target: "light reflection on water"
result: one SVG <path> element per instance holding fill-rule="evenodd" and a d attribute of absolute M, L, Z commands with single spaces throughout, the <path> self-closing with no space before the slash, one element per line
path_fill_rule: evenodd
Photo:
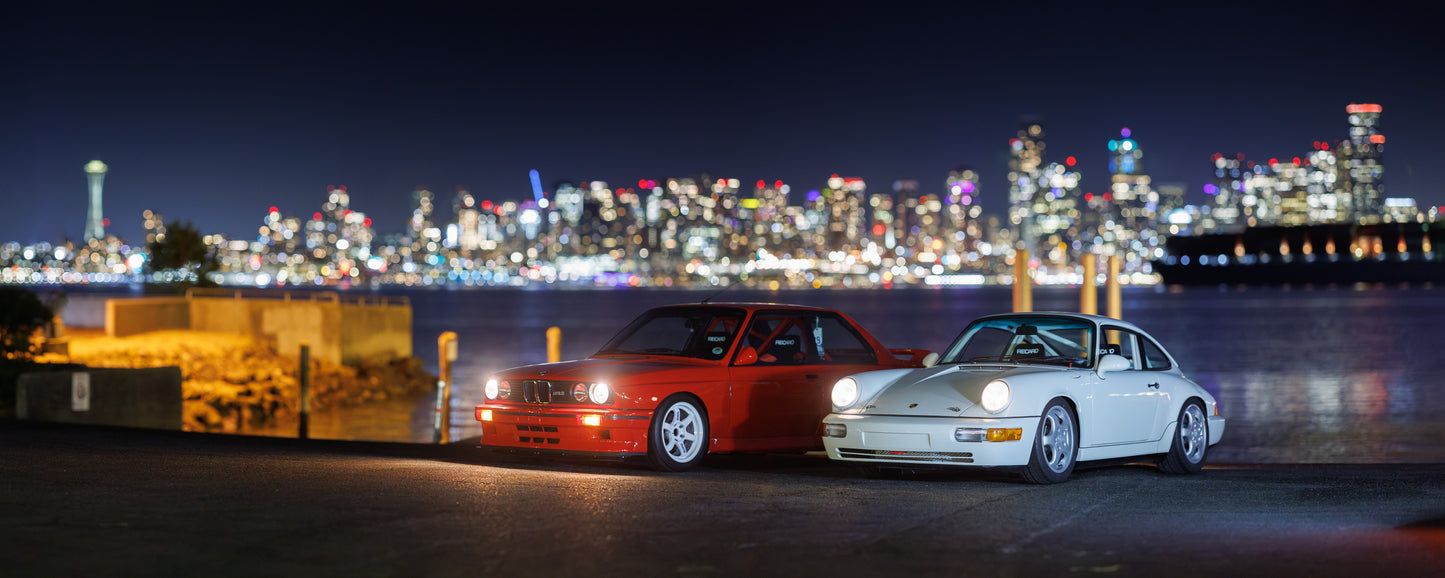
<path fill-rule="evenodd" d="M 1445 375 L 1445 352 L 1439 328 L 1445 323 L 1445 294 L 1439 289 L 1232 289 L 1196 288 L 1173 292 L 1148 288 L 1127 288 L 1124 293 L 1124 317 L 1151 332 L 1176 358 L 1187 375 L 1216 396 L 1229 423 L 1223 442 L 1210 450 L 1216 462 L 1445 462 L 1445 396 L 1439 376 Z M 449 330 L 459 333 L 461 358 L 455 366 L 451 439 L 480 435 L 471 414 L 487 374 L 503 368 L 545 361 L 545 329 L 556 324 L 563 329 L 563 359 L 586 357 L 636 314 L 655 305 L 699 301 L 712 292 L 656 291 L 499 291 L 409 291 L 414 309 L 414 352 L 435 369 L 437 334 Z M 973 317 L 1009 310 L 1012 298 L 1008 288 L 874 291 L 726 291 L 716 300 L 784 302 L 838 308 L 856 319 L 887 346 L 943 349 Z M 313 417 L 313 427 L 329 419 L 330 434 L 316 437 L 430 442 L 433 397 L 394 401 L 384 410 L 356 408 L 332 411 L 333 417 Z M 1075 310 L 1079 299 L 1077 289 L 1043 288 L 1035 291 L 1036 310 Z"/>

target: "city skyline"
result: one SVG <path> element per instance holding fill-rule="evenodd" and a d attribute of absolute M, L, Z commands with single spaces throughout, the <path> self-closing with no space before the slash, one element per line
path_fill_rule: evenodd
<path fill-rule="evenodd" d="M 273 23 L 258 14 L 232 14 L 224 8 L 177 7 L 164 17 L 107 6 L 82 15 L 22 7 L 15 39 L 31 48 L 5 70 L 21 90 L 4 97 L 19 129 L 0 136 L 0 191 L 10 209 L 0 220 L 6 242 L 81 239 L 85 190 L 79 167 L 95 157 L 109 163 L 105 205 L 112 230 L 131 241 L 141 237 L 141 212 L 150 209 L 235 237 L 255 229 L 256 214 L 271 205 L 298 214 L 323 202 L 325 186 L 346 184 L 383 233 L 403 229 L 410 192 L 419 184 L 441 193 L 466 184 L 479 199 L 514 200 L 531 197 L 528 171 L 538 169 L 545 189 L 560 181 L 600 180 L 620 184 L 701 173 L 790 184 L 795 192 L 820 188 L 831 173 L 863 177 L 873 192 L 889 189 L 895 180 L 917 180 L 923 193 L 941 193 L 949 170 L 958 164 L 977 170 L 984 211 L 1000 216 L 1007 212 L 1007 144 L 1022 115 L 1040 114 L 1049 127 L 1048 162 L 1076 156 L 1082 191 L 1100 193 L 1109 186 L 1107 140 L 1129 126 L 1150 154 L 1145 161 L 1156 183 L 1183 182 L 1190 203 L 1202 202 L 1201 186 L 1214 181 L 1207 164 L 1214 153 L 1288 158 L 1347 135 L 1340 109 L 1354 101 L 1385 105 L 1389 196 L 1414 196 L 1425 206 L 1441 204 L 1443 194 L 1429 176 L 1429 160 L 1444 154 L 1434 135 L 1445 129 L 1431 99 L 1440 80 L 1424 73 L 1432 42 L 1404 13 L 1375 10 L 1377 36 L 1351 50 L 1301 40 L 1340 37 L 1351 22 L 1326 6 L 1315 12 L 1259 17 L 1280 21 L 1250 32 L 1230 28 L 1199 39 L 1174 39 L 1172 22 L 1213 17 L 1207 9 L 1128 12 L 1058 7 L 1074 24 L 1042 23 L 1025 43 L 989 24 L 1007 21 L 1005 13 L 972 14 L 965 26 L 923 17 L 959 15 L 942 4 L 879 14 L 850 7 L 803 4 L 769 11 L 750 4 L 733 13 L 702 6 L 675 13 L 635 6 L 616 13 L 580 6 L 550 18 L 515 7 L 471 31 L 436 14 L 403 11 L 388 24 L 381 13 L 330 14 L 314 5 Z M 383 46 L 376 38 L 420 23 L 417 42 Z M 1298 80 L 1318 60 L 1346 72 Z M 63 75 L 92 56 L 99 59 L 91 75 Z M 1121 40 L 1093 41 L 1095 30 L 1119 30 Z M 730 41 L 725 49 L 698 40 L 711 35 Z M 251 39 L 256 26 L 271 31 L 268 42 Z M 175 59 L 175 50 L 192 44 L 194 56 Z M 151 18 L 150 35 L 135 26 Z M 81 91 L 82 80 L 105 91 Z"/>

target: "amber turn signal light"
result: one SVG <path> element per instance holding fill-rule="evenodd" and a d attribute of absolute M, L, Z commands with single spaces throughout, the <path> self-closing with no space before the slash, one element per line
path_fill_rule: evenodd
<path fill-rule="evenodd" d="M 1012 441 L 1017 441 L 1022 439 L 1022 428 L 991 428 L 987 430 L 987 440 L 991 442 Z"/>

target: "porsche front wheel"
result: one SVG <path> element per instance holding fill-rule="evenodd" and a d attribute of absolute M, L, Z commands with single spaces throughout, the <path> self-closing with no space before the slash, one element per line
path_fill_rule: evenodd
<path fill-rule="evenodd" d="M 661 471 L 679 472 L 689 470 L 700 462 L 708 444 L 708 428 L 706 416 L 699 401 L 689 395 L 679 394 L 665 399 L 654 413 L 648 435 L 648 458 L 653 467 Z"/>
<path fill-rule="evenodd" d="M 1165 457 L 1159 464 L 1161 470 L 1170 474 L 1196 474 L 1202 471 L 1206 457 L 1209 436 L 1207 420 L 1200 404 L 1197 400 L 1189 400 L 1181 409 L 1177 423 L 1176 432 L 1169 451 Z"/>
<path fill-rule="evenodd" d="M 1073 471 L 1077 457 L 1079 432 L 1074 415 L 1067 403 L 1060 399 L 1054 399 L 1046 407 L 1042 415 L 1029 461 L 1022 473 L 1027 481 L 1038 484 L 1058 483 L 1067 480 Z"/>

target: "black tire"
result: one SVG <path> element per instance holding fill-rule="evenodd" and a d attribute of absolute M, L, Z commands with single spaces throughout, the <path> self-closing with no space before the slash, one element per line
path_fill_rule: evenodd
<path fill-rule="evenodd" d="M 1037 484 L 1049 484 L 1063 482 L 1070 477 L 1077 461 L 1079 430 L 1077 417 L 1066 402 L 1057 397 L 1047 405 L 1041 415 L 1038 431 L 1035 437 L 1030 458 L 1022 473 L 1025 480 Z"/>
<path fill-rule="evenodd" d="M 1201 403 L 1196 399 L 1191 399 L 1181 407 L 1169 452 L 1158 464 L 1162 471 L 1169 474 L 1197 474 L 1201 472 L 1207 459 L 1209 435 L 1208 422 Z"/>
<path fill-rule="evenodd" d="M 686 471 L 696 466 L 706 454 L 709 443 L 707 416 L 704 406 L 696 397 L 684 394 L 676 394 L 663 400 L 655 412 L 649 428 L 647 458 L 653 468 L 660 471 L 679 472 Z"/>

